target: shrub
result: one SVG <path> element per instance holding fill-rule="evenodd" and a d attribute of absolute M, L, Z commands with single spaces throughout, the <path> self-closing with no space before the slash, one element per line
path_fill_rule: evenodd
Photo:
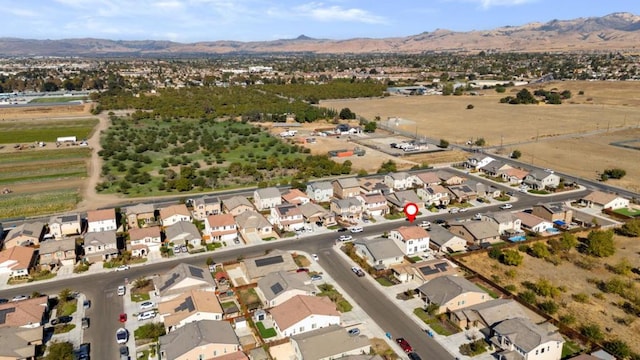
<path fill-rule="evenodd" d="M 472 104 L 468 104 L 466 108 L 467 109 L 474 109 L 474 105 Z"/>
<path fill-rule="evenodd" d="M 505 250 L 502 255 L 500 260 L 503 264 L 510 266 L 517 266 L 523 263 L 523 256 L 519 251 L 510 249 L 511 250 Z"/>
<path fill-rule="evenodd" d="M 514 269 L 510 269 L 506 271 L 505 270 L 505 274 L 508 278 L 512 279 L 516 277 L 517 275 L 517 271 Z"/>
<path fill-rule="evenodd" d="M 623 258 L 616 264 L 610 267 L 610 270 L 616 274 L 621 275 L 627 275 L 631 274 L 633 267 L 629 261 L 625 258 Z"/>
<path fill-rule="evenodd" d="M 500 248 L 498 247 L 493 247 L 489 250 L 488 255 L 489 257 L 493 259 L 499 260 L 501 258 L 502 252 Z"/>
<path fill-rule="evenodd" d="M 590 255 L 597 257 L 605 257 L 612 256 L 615 252 L 615 246 L 613 241 L 613 237 L 614 233 L 613 230 L 599 231 L 601 230 L 594 230 L 589 233 L 587 240 L 587 245 L 586 252 Z"/>
<path fill-rule="evenodd" d="M 582 303 L 587 303 L 589 299 L 589 297 L 587 294 L 583 293 L 572 294 L 572 299 L 577 302 Z"/>
<path fill-rule="evenodd" d="M 545 259 L 551 255 L 547 246 L 544 242 L 535 242 L 530 249 L 530 255 L 531 255 L 537 258 L 541 258 Z"/>
<path fill-rule="evenodd" d="M 589 324 L 587 325 L 583 325 L 580 329 L 580 333 L 591 340 L 591 341 L 598 342 L 602 341 L 604 338 L 604 336 L 598 324 Z"/>
<path fill-rule="evenodd" d="M 533 292 L 529 290 L 527 290 L 525 291 L 518 294 L 518 295 L 523 302 L 530 304 L 534 304 L 536 300 L 536 294 Z"/>
<path fill-rule="evenodd" d="M 560 316 L 559 320 L 562 324 L 569 325 L 575 323 L 576 319 L 574 315 L 570 314 L 566 314 L 561 316 Z"/>
<path fill-rule="evenodd" d="M 617 358 L 622 359 L 629 357 L 631 354 L 631 350 L 628 344 L 621 340 L 615 339 L 615 340 L 604 342 L 604 349 L 608 352 L 613 355 Z"/>
<path fill-rule="evenodd" d="M 554 301 L 550 300 L 539 303 L 538 306 L 539 308 L 546 313 L 551 315 L 556 313 L 558 310 L 558 306 Z"/>
<path fill-rule="evenodd" d="M 626 222 L 623 226 L 618 229 L 618 233 L 624 236 L 631 237 L 636 237 L 640 236 L 640 219 L 633 219 L 631 220 Z"/>
<path fill-rule="evenodd" d="M 548 280 L 543 278 L 539 280 L 534 284 L 530 284 L 531 289 L 538 295 L 546 297 L 555 297 L 560 294 L 560 290 L 556 287 Z"/>
<path fill-rule="evenodd" d="M 136 329 L 134 333 L 136 339 L 146 339 L 150 340 L 157 341 L 158 337 L 159 337 L 165 334 L 165 329 L 163 323 L 149 323 L 143 325 Z"/>
<path fill-rule="evenodd" d="M 514 293 L 517 289 L 517 287 L 515 285 L 511 284 L 504 286 L 504 289 L 510 292 L 510 293 Z"/>

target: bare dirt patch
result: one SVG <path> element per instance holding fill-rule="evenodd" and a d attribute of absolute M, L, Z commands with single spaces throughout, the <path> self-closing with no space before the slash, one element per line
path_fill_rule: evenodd
<path fill-rule="evenodd" d="M 89 103 L 84 104 L 71 104 L 63 106 L 50 106 L 44 105 L 40 106 L 18 107 L 0 107 L 0 120 L 23 119 L 33 119 L 46 117 L 48 118 L 66 116 L 80 116 L 84 115 L 89 116 L 93 105 Z"/>
<path fill-rule="evenodd" d="M 514 284 L 517 288 L 516 293 L 526 290 L 521 283 L 525 281 L 535 282 L 543 277 L 548 280 L 555 286 L 565 286 L 566 290 L 553 300 L 559 305 L 559 312 L 553 316 L 557 318 L 563 315 L 572 314 L 576 319 L 576 323 L 570 326 L 576 329 L 585 324 L 598 324 L 607 338 L 616 337 L 626 342 L 636 352 L 640 351 L 640 322 L 636 319 L 628 326 L 615 321 L 630 317 L 615 305 L 623 299 L 617 295 L 600 292 L 594 283 L 587 280 L 607 280 L 616 276 L 606 268 L 605 264 L 614 265 L 618 263 L 624 258 L 636 267 L 640 262 L 640 238 L 630 238 L 615 236 L 617 250 L 616 254 L 608 258 L 596 260 L 599 265 L 591 270 L 585 270 L 568 261 L 564 261 L 556 266 L 544 260 L 525 255 L 523 264 L 517 267 L 508 267 L 488 257 L 486 253 L 479 253 L 461 259 L 465 265 L 488 278 L 499 279 L 498 283 L 503 286 Z M 571 296 L 580 293 L 587 294 L 589 298 L 586 303 L 575 302 Z M 633 274 L 626 278 L 640 285 L 639 275 Z M 515 270 L 515 277 L 510 277 L 505 273 L 509 270 Z M 574 251 L 571 255 L 579 259 L 585 256 Z M 602 298 L 597 298 L 592 295 L 598 293 L 602 294 Z M 579 236 L 587 237 L 587 233 L 583 233 Z M 543 297 L 538 297 L 538 301 L 544 301 Z"/>

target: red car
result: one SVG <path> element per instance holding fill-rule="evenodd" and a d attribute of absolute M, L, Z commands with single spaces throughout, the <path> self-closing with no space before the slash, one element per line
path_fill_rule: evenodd
<path fill-rule="evenodd" d="M 307 272 L 308 274 L 309 270 L 308 268 L 299 268 L 295 271 L 299 273 L 302 272 Z"/>
<path fill-rule="evenodd" d="M 408 353 L 413 352 L 413 349 L 409 343 L 403 338 L 397 338 L 396 341 L 405 352 Z"/>
<path fill-rule="evenodd" d="M 125 313 L 121 313 L 119 316 L 119 320 L 122 324 L 123 323 L 127 321 L 127 314 Z"/>

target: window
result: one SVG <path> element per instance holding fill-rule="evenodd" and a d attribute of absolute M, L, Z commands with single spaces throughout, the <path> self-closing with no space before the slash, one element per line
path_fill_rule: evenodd
<path fill-rule="evenodd" d="M 544 353 L 545 351 L 545 350 L 543 347 L 541 350 L 541 353 Z"/>

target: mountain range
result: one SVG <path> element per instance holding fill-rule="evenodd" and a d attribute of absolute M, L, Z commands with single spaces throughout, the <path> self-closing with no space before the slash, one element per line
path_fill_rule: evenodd
<path fill-rule="evenodd" d="M 384 38 L 357 38 L 341 40 L 317 39 L 302 35 L 294 39 L 249 42 L 231 41 L 221 41 L 186 43 L 153 40 L 127 41 L 87 38 L 52 40 L 42 40 L 11 38 L 0 38 L 0 56 L 116 56 L 120 57 L 143 56 L 177 57 L 186 55 L 247 54 L 306 53 L 325 54 L 408 53 L 435 52 L 449 52 L 472 53 L 483 51 L 514 52 L 553 52 L 630 51 L 637 52 L 640 48 L 640 16 L 629 13 L 621 12 L 599 17 L 579 18 L 571 20 L 554 20 L 544 23 L 530 23 L 519 26 L 506 26 L 493 29 L 458 32 L 442 29 L 404 37 Z"/>

